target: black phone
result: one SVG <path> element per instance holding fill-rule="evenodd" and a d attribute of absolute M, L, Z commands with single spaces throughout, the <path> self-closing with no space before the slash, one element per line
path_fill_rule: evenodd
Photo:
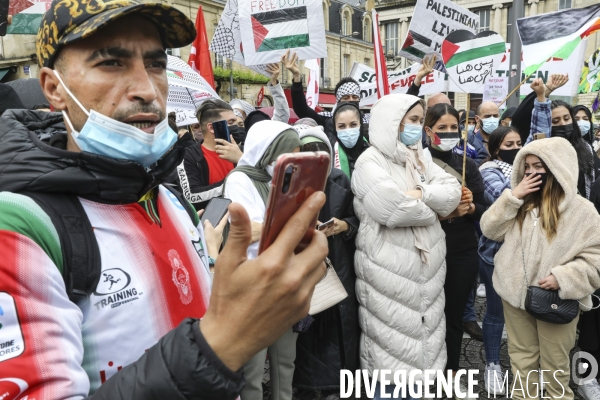
<path fill-rule="evenodd" d="M 212 198 L 209 202 L 204 212 L 201 217 L 200 221 L 202 226 L 204 226 L 204 221 L 207 220 L 215 227 L 220 223 L 222 219 L 228 211 L 228 207 L 232 200 L 225 198 Z"/>
<path fill-rule="evenodd" d="M 217 139 L 222 139 L 227 141 L 231 143 L 230 134 L 228 128 L 228 126 L 227 121 L 223 120 L 219 121 L 216 121 L 212 123 L 214 131 L 215 137 Z"/>

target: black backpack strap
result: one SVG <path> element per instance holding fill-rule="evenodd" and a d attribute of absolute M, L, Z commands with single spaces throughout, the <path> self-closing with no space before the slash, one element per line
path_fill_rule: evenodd
<path fill-rule="evenodd" d="M 101 273 L 101 261 L 99 248 L 90 222 L 77 196 L 72 195 L 29 192 L 19 193 L 29 197 L 37 203 L 50 218 L 59 236 L 64 261 L 63 270 L 63 277 L 68 295 L 72 302 L 89 296 L 96 289 Z"/>
<path fill-rule="evenodd" d="M 195 226 L 198 220 L 198 215 L 195 209 L 187 200 L 181 192 L 174 186 L 166 184 L 167 185 L 162 185 L 167 189 L 177 198 L 180 203 L 185 209 Z"/>

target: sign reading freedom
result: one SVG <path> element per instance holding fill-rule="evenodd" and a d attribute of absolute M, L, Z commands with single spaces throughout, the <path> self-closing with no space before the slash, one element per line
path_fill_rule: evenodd
<path fill-rule="evenodd" d="M 479 25 L 479 17 L 475 14 L 449 0 L 418 0 L 415 6 L 414 12 L 407 35 L 399 52 L 399 55 L 420 63 L 425 55 L 432 54 L 440 54 L 442 43 L 448 34 L 458 29 L 467 30 L 472 33 L 476 33 Z M 435 68 L 444 72 L 445 70 L 441 61 L 437 61 Z"/>

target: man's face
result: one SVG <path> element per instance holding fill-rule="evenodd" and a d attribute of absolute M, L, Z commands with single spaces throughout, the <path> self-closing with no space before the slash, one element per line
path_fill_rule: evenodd
<path fill-rule="evenodd" d="M 156 27 L 143 17 L 134 15 L 121 18 L 90 37 L 66 46 L 61 51 L 57 67 L 64 83 L 85 108 L 136 127 L 152 135 L 157 124 L 165 119 L 168 84 L 165 70 L 167 58 Z M 68 94 L 49 68 L 43 68 L 40 76 L 43 89 L 57 110 L 65 110 L 77 131 L 81 130 L 88 117 Z"/>
<path fill-rule="evenodd" d="M 499 113 L 499 109 L 497 105 L 495 103 L 491 102 L 486 102 L 481 105 L 479 112 L 479 113 L 476 117 L 477 121 L 481 127 L 481 120 L 486 119 L 491 117 L 498 118 L 500 117 Z"/>
<path fill-rule="evenodd" d="M 360 97 L 358 95 L 354 94 L 345 94 L 347 95 L 343 95 L 340 99 L 340 103 L 341 102 L 360 101 Z"/>

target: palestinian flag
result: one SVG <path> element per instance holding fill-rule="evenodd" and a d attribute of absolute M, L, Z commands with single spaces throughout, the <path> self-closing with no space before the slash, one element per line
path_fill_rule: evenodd
<path fill-rule="evenodd" d="M 432 40 L 413 31 L 409 31 L 406 39 L 401 49 L 402 50 L 419 58 L 422 59 L 430 52 L 431 52 Z"/>
<path fill-rule="evenodd" d="M 11 0 L 9 10 L 9 14 L 13 16 L 11 25 L 8 25 L 7 34 L 37 34 L 41 21 L 43 15 L 49 7 L 52 1 L 26 0 Z"/>
<path fill-rule="evenodd" d="M 255 48 L 256 52 L 265 52 L 275 50 L 281 50 L 304 47 L 310 46 L 308 27 L 307 12 L 306 6 L 301 6 L 254 14 L 251 17 Z"/>
<path fill-rule="evenodd" d="M 600 29 L 600 3 L 583 8 L 563 10 L 517 20 L 517 26 L 522 43 L 523 61 L 527 67 L 524 72 L 526 76 L 538 70 L 548 59 L 554 57 L 565 59 L 569 57 L 583 38 Z"/>
<path fill-rule="evenodd" d="M 481 58 L 497 55 L 505 53 L 506 47 L 504 40 L 501 40 L 495 32 L 490 31 L 486 31 L 479 34 L 477 36 L 465 30 L 460 30 L 448 35 L 442 44 L 442 51 L 443 61 L 447 69 L 451 68 L 459 64 L 468 63 Z"/>

